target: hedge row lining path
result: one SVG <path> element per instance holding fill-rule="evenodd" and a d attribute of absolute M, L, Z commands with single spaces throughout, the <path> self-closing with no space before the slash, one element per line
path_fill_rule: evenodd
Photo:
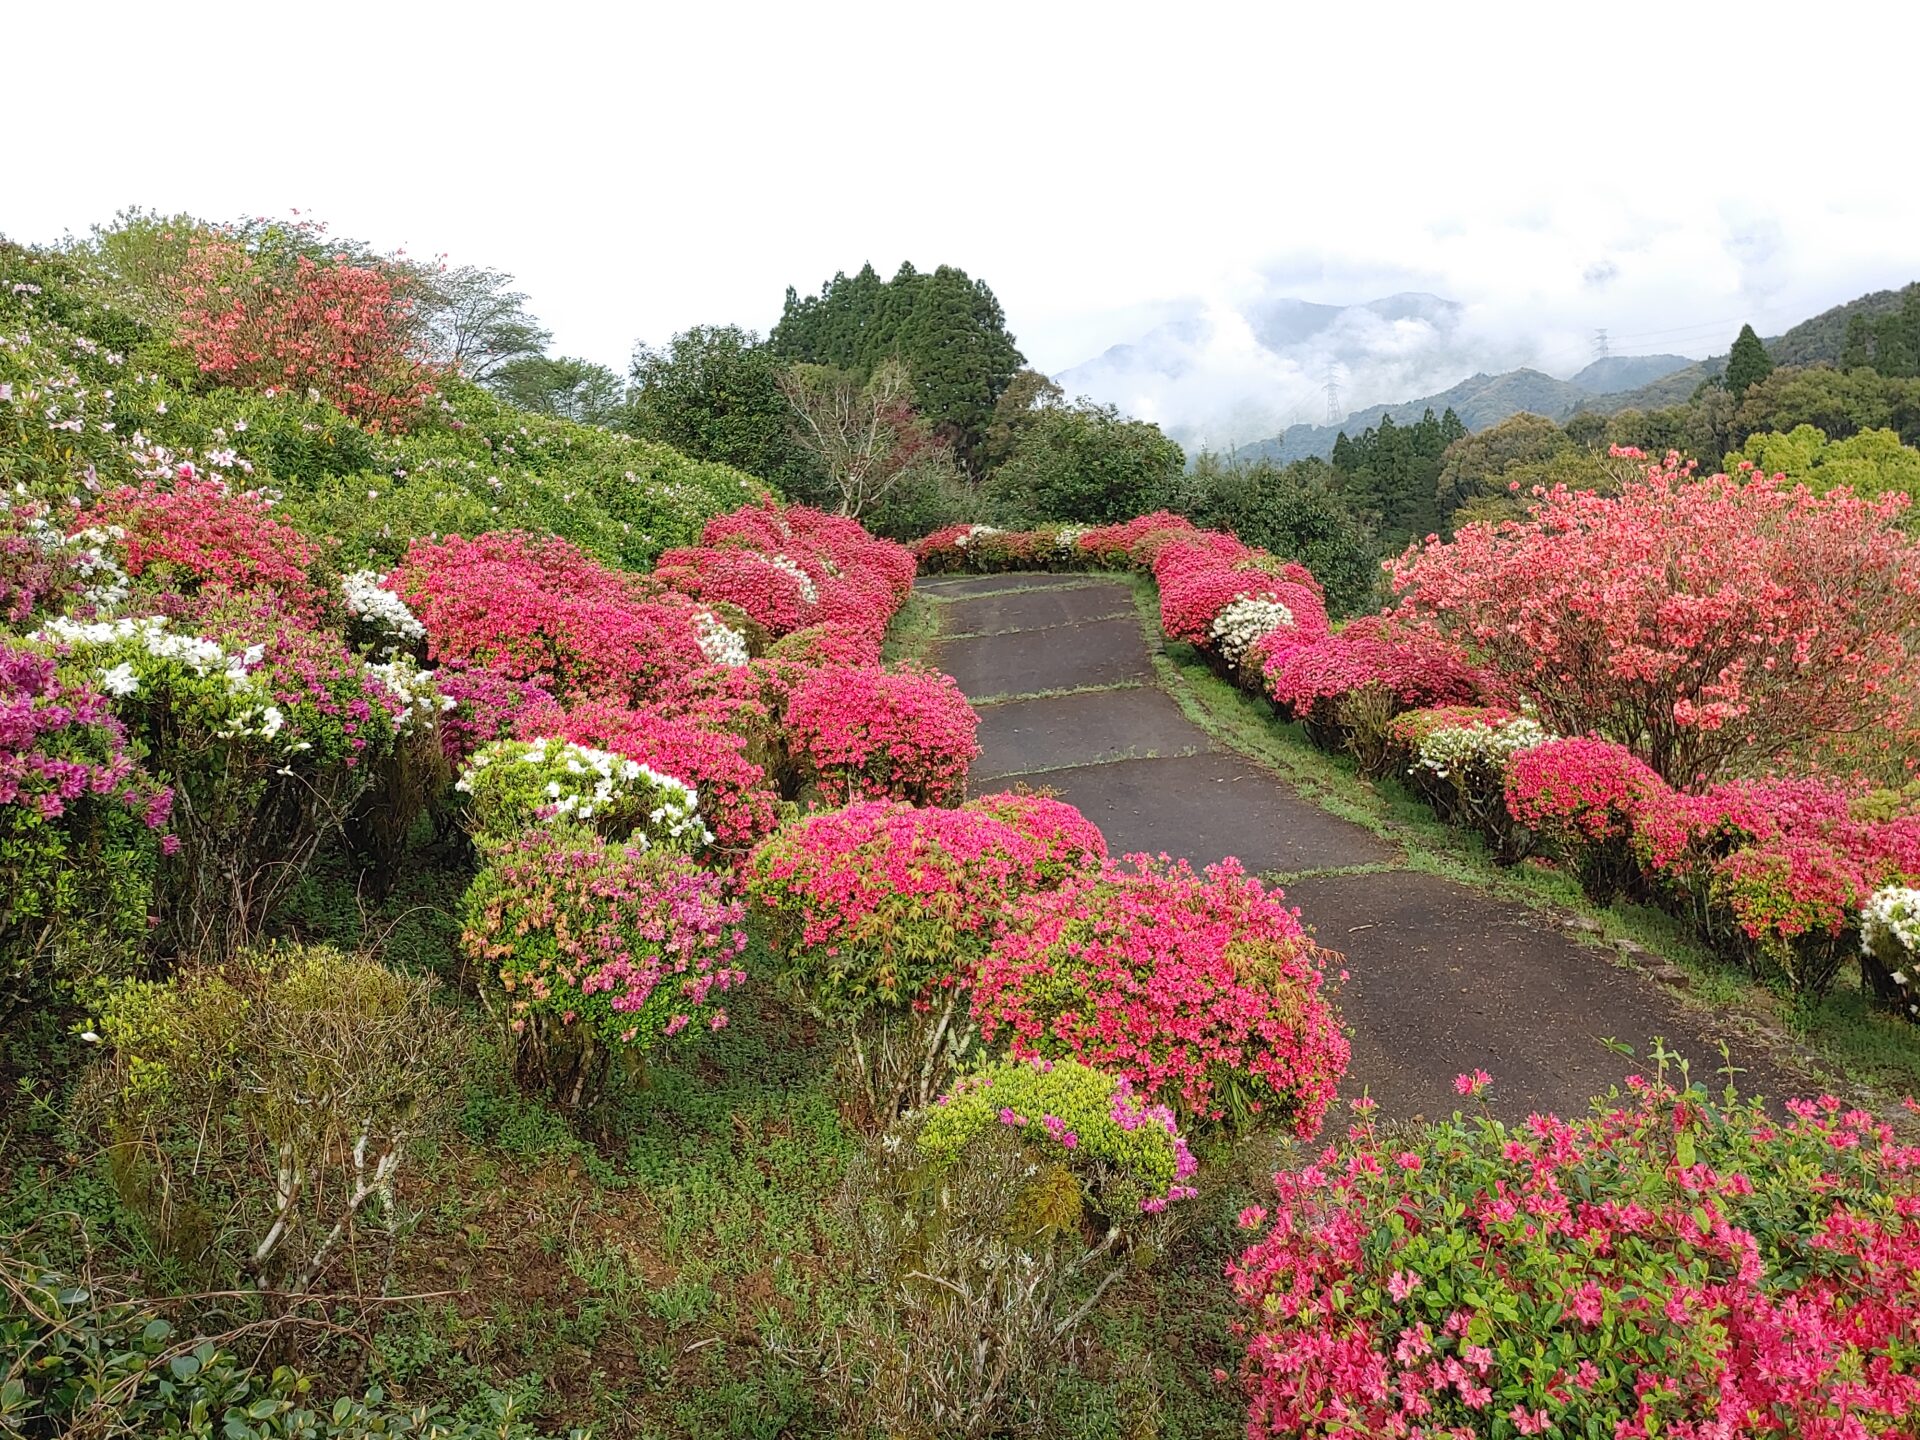
<path fill-rule="evenodd" d="M 1283 780 L 1213 740 L 1160 689 L 1128 583 L 1076 575 L 1012 574 L 922 580 L 916 589 L 942 603 L 934 659 L 980 707 L 982 752 L 969 777 L 975 794 L 1023 783 L 1050 788 L 1100 826 L 1115 854 L 1165 852 L 1204 865 L 1233 854 L 1253 873 L 1295 875 L 1286 891 L 1319 942 L 1345 955 L 1348 978 L 1337 999 L 1354 1035 L 1348 1094 L 1370 1093 L 1388 1120 L 1441 1116 L 1458 1108 L 1452 1077 L 1477 1066 L 1494 1075 L 1493 1109 L 1514 1119 L 1535 1111 L 1580 1112 L 1633 1066 L 1601 1043 L 1610 1037 L 1649 1055 L 1655 1036 L 1693 1060 L 1695 1076 L 1710 1079 L 1725 1039 L 1745 1091 L 1777 1098 L 1807 1090 L 1807 1082 L 1636 973 L 1551 927 L 1547 918 L 1449 879 L 1410 869 L 1394 845 L 1304 799 Z"/>

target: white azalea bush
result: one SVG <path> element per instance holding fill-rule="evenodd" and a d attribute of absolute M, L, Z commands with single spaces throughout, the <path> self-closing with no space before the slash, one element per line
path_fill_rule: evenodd
<path fill-rule="evenodd" d="M 426 628 L 398 594 L 384 586 L 382 573 L 371 570 L 359 570 L 342 577 L 341 587 L 346 609 L 359 635 L 375 652 L 384 654 L 411 649 L 426 640 Z"/>
<path fill-rule="evenodd" d="M 1861 911 L 1860 931 L 1864 971 L 1871 987 L 1909 1019 L 1920 1021 L 1920 974 L 1916 970 L 1916 952 L 1920 950 L 1920 890 L 1893 883 L 1874 892 Z"/>
<path fill-rule="evenodd" d="M 483 846 L 505 843 L 536 826 L 574 823 L 644 850 L 656 847 L 691 852 L 710 844 L 713 837 L 700 815 L 698 793 L 682 780 L 610 752 L 556 738 L 493 741 L 476 751 L 455 786 L 470 799 L 470 828 Z"/>
<path fill-rule="evenodd" d="M 1237 668 L 1254 643 L 1275 631 L 1292 627 L 1295 622 L 1291 608 L 1271 596 L 1242 594 L 1236 597 L 1220 610 L 1210 623 L 1210 635 L 1227 665 Z"/>
<path fill-rule="evenodd" d="M 1434 729 L 1419 740 L 1414 767 L 1426 769 L 1443 780 L 1477 766 L 1501 775 L 1512 757 L 1556 737 L 1527 715 L 1492 722 L 1476 721 Z"/>
<path fill-rule="evenodd" d="M 694 622 L 696 638 L 703 656 L 710 665 L 734 667 L 746 665 L 751 657 L 747 636 L 743 632 L 728 625 L 711 611 L 702 609 L 696 613 Z"/>
<path fill-rule="evenodd" d="M 1531 830 L 1516 821 L 1506 805 L 1505 780 L 1509 764 L 1517 756 L 1557 737 L 1529 715 L 1468 707 L 1443 707 L 1407 712 L 1388 725 L 1388 742 L 1399 754 L 1412 756 L 1407 772 L 1413 785 L 1445 819 L 1474 828 L 1485 836 L 1502 863 L 1514 863 L 1532 850 L 1535 838 Z"/>

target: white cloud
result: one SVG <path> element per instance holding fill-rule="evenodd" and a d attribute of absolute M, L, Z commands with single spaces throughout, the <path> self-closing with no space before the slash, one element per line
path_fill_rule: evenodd
<path fill-rule="evenodd" d="M 1910 10 L 1837 0 L 1786 32 L 1752 9 L 1735 25 L 1717 7 L 1632 0 L 1607 8 L 1232 5 L 698 6 L 397 4 L 365 11 L 206 3 L 96 5 L 83 28 L 58 6 L 28 6 L 5 22 L 13 137 L 0 231 L 45 240 L 136 203 L 215 216 L 312 210 L 346 234 L 512 270 L 565 351 L 621 365 L 631 346 L 704 321 L 769 326 L 787 284 L 812 289 L 837 269 L 957 263 L 992 283 L 1032 361 L 1058 371 L 1181 310 L 1229 314 L 1249 297 L 1281 293 L 1344 304 L 1413 288 L 1461 301 L 1465 331 L 1578 361 L 1597 325 L 1612 330 L 1616 349 L 1719 350 L 1744 318 L 1773 330 L 1867 288 L 1915 279 L 1920 190 L 1911 184 L 1911 101 L 1898 85 L 1852 84 L 1862 53 L 1909 54 L 1920 30 Z M 1794 96 L 1844 94 L 1846 144 Z M 1230 329 L 1218 363 L 1249 352 Z"/>

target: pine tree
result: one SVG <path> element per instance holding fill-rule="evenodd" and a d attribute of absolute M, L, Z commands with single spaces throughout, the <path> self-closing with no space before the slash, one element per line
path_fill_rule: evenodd
<path fill-rule="evenodd" d="M 1774 369 L 1772 360 L 1750 323 L 1742 327 L 1732 347 L 1724 379 L 1725 389 L 1737 399 L 1752 385 L 1765 378 Z"/>

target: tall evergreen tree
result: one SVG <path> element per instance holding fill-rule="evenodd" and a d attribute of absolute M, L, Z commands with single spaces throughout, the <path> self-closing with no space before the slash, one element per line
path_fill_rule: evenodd
<path fill-rule="evenodd" d="M 1871 363 L 1872 325 L 1864 314 L 1855 312 L 1849 319 L 1841 362 L 1841 369 L 1850 370 L 1866 367 Z"/>
<path fill-rule="evenodd" d="M 1742 327 L 1731 349 L 1724 380 L 1725 389 L 1737 399 L 1753 384 L 1766 378 L 1773 370 L 1773 362 L 1764 345 L 1749 323 Z"/>
<path fill-rule="evenodd" d="M 802 297 L 789 288 L 782 317 L 769 338 L 775 354 L 794 362 L 830 365 L 865 377 L 890 357 L 904 361 L 913 379 L 916 409 L 951 442 L 962 462 L 977 474 L 984 467 L 985 445 L 996 402 L 1025 362 L 1006 326 L 1004 312 L 988 285 L 949 265 L 924 274 L 907 262 L 886 282 L 868 264 L 852 277 L 839 273 L 815 296 Z"/>

